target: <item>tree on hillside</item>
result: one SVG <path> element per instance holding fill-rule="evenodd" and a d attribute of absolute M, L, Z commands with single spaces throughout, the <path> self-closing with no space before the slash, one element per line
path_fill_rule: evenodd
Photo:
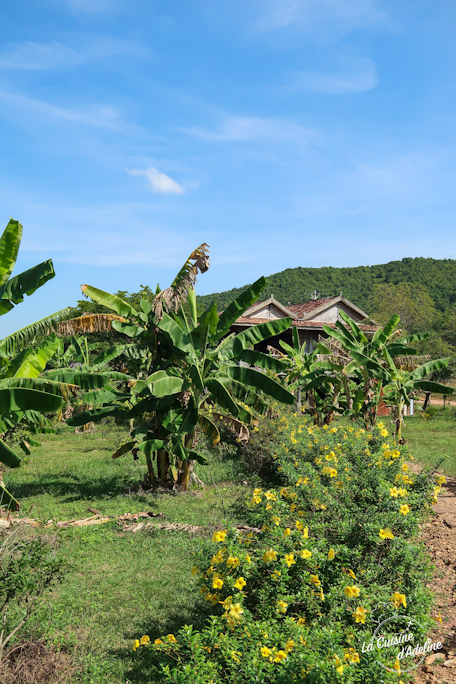
<path fill-rule="evenodd" d="M 385 325 L 394 314 L 400 315 L 401 324 L 409 335 L 418 333 L 430 328 L 434 322 L 437 314 L 434 303 L 425 287 L 415 283 L 401 283 L 396 285 L 384 283 L 374 285 L 371 304 L 372 317 L 381 325 Z"/>

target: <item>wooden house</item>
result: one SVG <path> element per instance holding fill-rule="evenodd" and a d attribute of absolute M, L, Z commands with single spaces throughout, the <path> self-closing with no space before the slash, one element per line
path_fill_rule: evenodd
<path fill-rule="evenodd" d="M 319 336 L 326 337 L 323 327 L 323 323 L 334 328 L 337 321 L 343 322 L 340 315 L 341 311 L 345 311 L 358 325 L 369 315 L 344 297 L 341 292 L 337 297 L 315 298 L 299 304 L 285 306 L 271 295 L 269 299 L 257 303 L 245 312 L 243 316 L 237 319 L 230 331 L 238 333 L 254 325 L 268 321 L 288 317 L 292 318 L 292 326 L 297 328 L 301 345 L 306 343 L 306 352 L 310 353 L 317 344 Z M 290 344 L 292 335 L 290 328 L 279 336 L 273 337 L 256 346 L 258 351 L 266 351 L 268 345 L 281 349 L 278 340 L 282 339 Z M 361 324 L 361 328 L 367 335 L 375 333 L 376 327 Z"/>

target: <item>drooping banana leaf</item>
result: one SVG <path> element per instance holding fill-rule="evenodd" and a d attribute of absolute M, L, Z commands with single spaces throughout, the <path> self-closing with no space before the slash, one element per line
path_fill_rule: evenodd
<path fill-rule="evenodd" d="M 226 371 L 227 375 L 245 384 L 260 390 L 280 402 L 287 404 L 293 404 L 296 398 L 286 389 L 274 380 L 263 373 L 254 370 L 250 368 L 245 368 L 237 366 L 227 366 Z"/>
<path fill-rule="evenodd" d="M 11 310 L 13 306 L 22 302 L 25 295 L 30 296 L 40 287 L 55 276 L 52 260 L 48 260 L 16 276 L 11 277 L 7 282 L 0 286 L 0 316 Z"/>
<path fill-rule="evenodd" d="M 68 316 L 71 310 L 70 307 L 59 311 L 19 330 L 0 341 L 0 356 L 5 357 L 11 357 L 16 355 L 23 349 L 29 346 L 34 341 L 36 337 L 43 334 L 47 334 L 52 330 L 56 329 L 61 322 Z"/>
<path fill-rule="evenodd" d="M 0 239 L 0 284 L 2 285 L 7 282 L 13 271 L 17 258 L 19 248 L 21 243 L 23 228 L 19 221 L 12 219 L 10 219 Z"/>
<path fill-rule="evenodd" d="M 44 341 L 39 346 L 34 349 L 26 349 L 19 353 L 10 363 L 5 374 L 6 377 L 28 378 L 36 378 L 44 371 L 48 362 L 55 354 L 59 347 L 59 340 L 54 334 Z"/>
<path fill-rule="evenodd" d="M 87 297 L 113 311 L 122 317 L 127 318 L 131 315 L 136 316 L 138 315 L 137 311 L 129 304 L 116 295 L 113 295 L 88 285 L 82 285 L 81 290 Z"/>

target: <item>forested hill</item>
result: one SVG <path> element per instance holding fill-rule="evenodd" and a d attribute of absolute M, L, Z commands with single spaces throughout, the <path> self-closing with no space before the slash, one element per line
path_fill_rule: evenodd
<path fill-rule="evenodd" d="M 443 311 L 451 304 L 456 303 L 456 259 L 442 259 L 420 258 L 408 258 L 379 265 L 339 268 L 330 267 L 312 268 L 300 267 L 287 269 L 268 277 L 268 283 L 262 298 L 266 298 L 273 294 L 275 298 L 284 304 L 296 304 L 310 299 L 309 293 L 316 290 L 323 295 L 338 295 L 341 290 L 343 295 L 365 311 L 370 314 L 369 298 L 373 293 L 373 286 L 378 283 L 416 283 L 426 287 L 438 310 Z M 216 300 L 219 310 L 223 309 L 245 289 L 249 285 L 223 292 L 198 297 L 199 308 L 204 309 Z"/>

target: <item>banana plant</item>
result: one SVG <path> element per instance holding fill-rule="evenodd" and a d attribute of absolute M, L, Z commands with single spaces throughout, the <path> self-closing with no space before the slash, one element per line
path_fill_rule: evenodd
<path fill-rule="evenodd" d="M 345 312 L 340 312 L 344 323 L 337 321 L 335 329 L 323 324 L 324 331 L 328 335 L 328 340 L 320 340 L 317 350 L 322 357 L 335 365 L 333 369 L 342 382 L 345 396 L 345 415 L 353 417 L 361 415 L 367 429 L 375 424 L 384 384 L 384 374 L 382 370 L 386 363 L 383 353 L 386 349 L 389 358 L 413 356 L 418 352 L 409 344 L 426 338 L 428 333 L 406 336 L 398 327 L 400 319 L 396 313 L 383 328 L 379 327 L 371 338 L 367 337 L 362 330 Z"/>
<path fill-rule="evenodd" d="M 207 246 L 203 245 L 192 253 L 168 289 L 157 292 L 153 301 L 141 300 L 139 312 L 118 297 L 85 285 L 82 290 L 96 302 L 106 306 L 126 320 L 113 322 L 113 328 L 135 340 L 139 349 L 145 351 L 141 372 L 130 385 L 128 392 L 113 392 L 104 396 L 90 393 L 91 403 L 99 402 L 102 406 L 70 419 L 68 424 L 77 425 L 111 416 L 134 421 L 131 439 L 112 456 L 117 457 L 133 450 L 145 453 L 151 484 L 170 482 L 187 489 L 193 461 L 204 462 L 204 457 L 195 449 L 197 428 L 211 435 L 214 445 L 220 439 L 219 426 L 221 422 L 246 426 L 257 420 L 270 398 L 290 404 L 294 401 L 293 395 L 276 381 L 255 368 L 239 366 L 240 360 L 263 369 L 284 370 L 281 362 L 253 349 L 254 345 L 287 329 L 292 321 L 287 318 L 255 326 L 236 336 L 229 333 L 231 326 L 240 315 L 254 303 L 266 284 L 265 278 L 261 278 L 243 293 L 219 316 L 215 304 L 200 316 L 197 315 L 196 298 L 193 286 L 198 272 L 204 272 L 208 269 Z M 187 303 L 188 315 L 182 308 Z"/>
<path fill-rule="evenodd" d="M 396 438 L 400 444 L 402 442 L 403 408 L 410 405 L 411 399 L 415 391 L 419 390 L 448 395 L 454 392 L 453 388 L 425 379 L 430 375 L 447 366 L 450 360 L 449 358 L 433 360 L 423 364 L 411 371 L 396 367 L 387 349 L 383 349 L 383 356 L 386 362 L 381 371 L 384 377 L 384 391 L 386 400 L 395 407 L 396 431 Z"/>
<path fill-rule="evenodd" d="M 0 463 L 12 468 L 18 467 L 21 462 L 20 456 L 5 442 L 5 437 L 20 425 L 24 426 L 30 433 L 45 432 L 51 429 L 50 424 L 44 414 L 56 412 L 64 399 L 79 382 L 75 382 L 76 378 L 41 377 L 48 362 L 56 352 L 59 342 L 52 334 L 34 349 L 31 344 L 37 333 L 48 332 L 50 327 L 65 315 L 64 311 L 58 313 L 3 339 L 0 343 L 0 455 Z M 25 295 L 31 295 L 55 275 L 52 261 L 48 260 L 16 276 L 12 276 L 22 237 L 23 227 L 18 221 L 11 219 L 0 238 L 0 315 L 6 314 L 16 305 L 24 300 Z M 0 474 L 0 506 L 18 507 L 18 502 L 5 487 Z M 88 386 L 102 386 L 107 382 L 103 375 L 99 374 L 88 379 L 81 376 L 77 379 Z M 28 445 L 33 441 L 30 437 L 30 442 L 23 440 L 22 447 L 27 453 Z"/>

